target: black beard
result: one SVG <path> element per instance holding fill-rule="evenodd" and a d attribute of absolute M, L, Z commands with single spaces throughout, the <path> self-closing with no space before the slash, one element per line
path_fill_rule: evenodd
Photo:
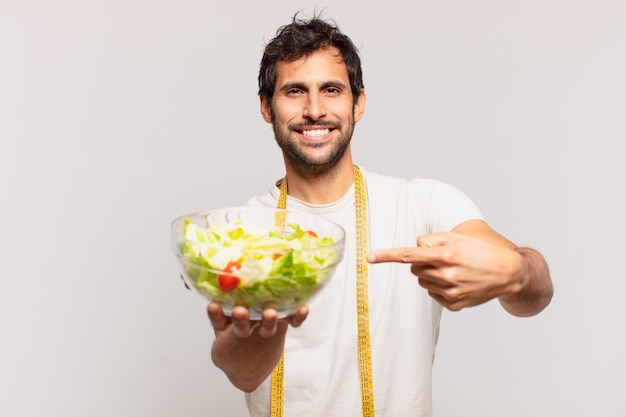
<path fill-rule="evenodd" d="M 286 158 L 300 174 L 308 174 L 308 176 L 315 176 L 328 171 L 336 166 L 343 156 L 349 144 L 351 139 L 346 142 L 340 144 L 326 160 L 317 162 L 306 158 L 302 152 L 300 152 L 297 146 L 291 142 L 280 143 L 277 138 L 277 143 L 283 152 Z M 314 144 L 310 147 L 317 147 Z"/>

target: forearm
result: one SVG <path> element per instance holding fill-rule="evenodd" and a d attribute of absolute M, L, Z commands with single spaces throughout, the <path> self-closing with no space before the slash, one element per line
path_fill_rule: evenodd
<path fill-rule="evenodd" d="M 269 376 L 279 360 L 283 351 L 287 325 L 286 321 L 278 324 L 276 336 L 269 338 L 262 338 L 256 329 L 249 337 L 243 338 L 235 335 L 232 326 L 228 329 L 215 340 L 212 350 L 212 359 L 215 365 L 223 371 L 234 386 L 245 392 L 252 392 Z"/>
<path fill-rule="evenodd" d="M 514 249 L 522 258 L 522 266 L 519 272 L 516 288 L 512 293 L 499 297 L 499 300 L 504 309 L 516 316 L 525 317 L 532 316 L 539 313 L 550 303 L 553 293 L 553 287 L 547 263 L 541 254 L 533 249 L 523 247 L 519 247 Z"/>

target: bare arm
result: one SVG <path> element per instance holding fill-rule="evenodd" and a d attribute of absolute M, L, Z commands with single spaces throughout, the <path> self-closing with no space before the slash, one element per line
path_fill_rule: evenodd
<path fill-rule="evenodd" d="M 285 337 L 289 325 L 297 327 L 304 321 L 308 313 L 308 307 L 302 306 L 294 315 L 284 319 L 278 319 L 275 309 L 266 309 L 263 313 L 262 321 L 250 321 L 247 308 L 241 307 L 235 307 L 230 317 L 224 315 L 221 308 L 218 304 L 212 303 L 207 306 L 207 311 L 216 335 L 212 350 L 212 358 L 215 365 L 223 371 L 236 388 L 246 392 L 252 392 L 270 375 L 280 358 L 284 348 Z"/>
<path fill-rule="evenodd" d="M 518 248 L 511 242 L 496 232 L 482 220 L 470 220 L 455 227 L 452 232 L 420 236 L 415 247 L 387 249 L 370 253 L 369 262 L 399 262 L 411 264 L 411 272 L 418 277 L 419 284 L 427 290 L 431 296 L 448 309 L 455 311 L 468 307 L 478 305 L 498 297 L 503 307 L 510 313 L 517 316 L 529 316 L 537 314 L 548 305 L 552 297 L 553 289 L 547 265 L 543 257 L 531 248 Z"/>

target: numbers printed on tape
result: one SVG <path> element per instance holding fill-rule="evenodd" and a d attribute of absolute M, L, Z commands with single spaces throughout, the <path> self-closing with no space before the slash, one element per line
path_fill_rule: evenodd
<path fill-rule="evenodd" d="M 354 169 L 354 177 L 357 247 L 356 267 L 357 277 L 357 314 L 358 348 L 362 404 L 362 417 L 374 417 L 374 403 L 372 369 L 369 318 L 368 285 L 368 265 L 366 260 L 368 248 L 368 232 L 366 202 L 366 191 L 362 174 L 355 164 Z"/>
<path fill-rule="evenodd" d="M 271 417 L 283 417 L 284 399 L 284 352 L 283 352 L 279 361 L 272 373 L 271 378 Z M 286 178 L 283 178 L 279 187 L 280 193 L 277 205 L 277 209 L 282 210 L 286 210 L 287 196 L 287 185 Z M 275 223 L 277 227 L 284 228 L 286 220 L 286 213 L 283 211 L 277 211 L 275 215 Z"/>

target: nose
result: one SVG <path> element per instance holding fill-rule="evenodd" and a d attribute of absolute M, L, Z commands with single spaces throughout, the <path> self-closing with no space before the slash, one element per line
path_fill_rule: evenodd
<path fill-rule="evenodd" d="M 309 93 L 303 111 L 303 116 L 312 120 L 317 120 L 325 116 L 326 112 L 323 97 L 318 92 L 312 92 L 314 93 Z"/>

